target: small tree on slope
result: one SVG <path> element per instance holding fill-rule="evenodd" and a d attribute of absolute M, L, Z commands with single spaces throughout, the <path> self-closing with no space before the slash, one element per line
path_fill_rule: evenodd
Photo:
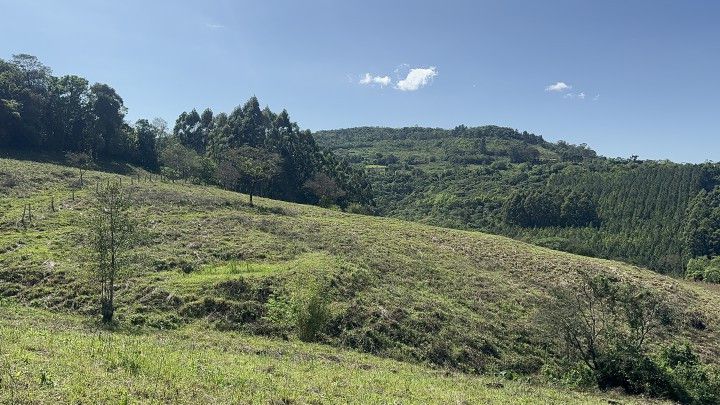
<path fill-rule="evenodd" d="M 136 239 L 136 225 L 129 213 L 130 203 L 129 193 L 118 183 L 110 183 L 100 188 L 92 211 L 88 219 L 87 226 L 92 258 L 91 264 L 94 277 L 100 285 L 100 308 L 103 322 L 108 323 L 112 322 L 114 313 L 114 298 L 115 286 L 119 279 L 123 275 L 121 271 L 126 258 Z"/>

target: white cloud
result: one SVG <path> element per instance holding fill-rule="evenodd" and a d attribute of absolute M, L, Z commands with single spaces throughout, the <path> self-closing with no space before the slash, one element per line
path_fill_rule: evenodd
<path fill-rule="evenodd" d="M 206 27 L 212 29 L 221 29 L 225 28 L 225 26 L 220 24 L 205 23 Z"/>
<path fill-rule="evenodd" d="M 560 81 L 546 87 L 544 91 L 549 92 L 560 93 L 564 99 L 572 99 L 583 100 L 590 99 L 593 101 L 597 101 L 601 95 L 598 92 L 594 97 L 590 98 L 585 91 L 571 91 L 573 87 L 564 82 Z"/>
<path fill-rule="evenodd" d="M 545 91 L 552 92 L 561 92 L 569 90 L 573 87 L 563 82 L 557 82 L 554 84 L 550 85 L 545 88 Z"/>
<path fill-rule="evenodd" d="M 570 99 L 576 99 L 583 100 L 587 97 L 586 96 L 585 92 L 574 93 L 572 92 L 568 92 L 563 95 L 563 98 Z"/>
<path fill-rule="evenodd" d="M 397 82 L 396 89 L 403 91 L 415 91 L 427 85 L 434 77 L 438 75 L 437 69 L 433 66 L 428 68 L 412 68 L 410 70 L 405 78 Z"/>
<path fill-rule="evenodd" d="M 359 82 L 359 83 L 364 85 L 377 84 L 383 87 L 388 86 L 391 82 L 391 78 L 388 76 L 374 76 L 369 73 L 364 74 Z"/>

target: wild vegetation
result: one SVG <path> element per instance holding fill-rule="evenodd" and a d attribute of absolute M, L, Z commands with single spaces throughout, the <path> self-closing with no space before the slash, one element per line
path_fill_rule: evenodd
<path fill-rule="evenodd" d="M 712 235 L 720 229 L 711 211 L 717 207 L 718 166 L 714 164 L 679 164 L 666 161 L 641 161 L 636 157 L 611 159 L 599 156 L 585 145 L 572 145 L 562 141 L 551 143 L 536 135 L 493 126 L 470 128 L 461 126 L 451 130 L 412 127 L 396 129 L 368 127 L 319 132 L 315 135 L 320 144 L 368 171 L 375 194 L 378 214 L 454 228 L 480 230 L 509 236 L 540 245 L 584 255 L 620 260 L 648 267 L 664 273 L 682 275 L 689 259 L 704 255 L 715 255 Z"/>
<path fill-rule="evenodd" d="M 445 370 L 437 370 L 320 345 L 261 338 L 234 332 L 218 332 L 201 323 L 170 331 L 123 329 L 108 331 L 95 329 L 80 318 L 19 306 L 0 300 L 0 396 L 1 403 L 199 403 L 368 403 L 459 403 L 526 404 L 544 403 L 607 404 L 609 400 L 629 404 L 641 404 L 647 401 L 625 397 L 615 393 L 582 393 L 508 380 L 497 376 L 473 376 Z"/>
<path fill-rule="evenodd" d="M 649 338 L 657 328 L 674 324 L 677 310 L 647 288 L 620 283 L 618 279 L 602 275 L 591 276 L 581 272 L 579 284 L 574 288 L 559 288 L 554 293 L 554 299 L 548 307 L 546 314 L 549 328 L 558 328 L 568 349 L 566 360 L 575 361 L 579 380 L 588 379 L 602 389 L 621 387 L 625 392 L 672 399 L 684 403 L 714 403 L 720 400 L 720 369 L 715 365 L 709 366 L 701 363 L 690 345 L 684 342 L 670 342 L 654 354 L 648 350 Z"/>
<path fill-rule="evenodd" d="M 625 264 L 570 255 L 495 236 L 341 212 L 259 198 L 251 206 L 246 196 L 210 187 L 148 177 L 84 171 L 85 187 L 78 186 L 79 171 L 65 166 L 5 159 L 0 160 L 2 176 L 0 262 L 0 294 L 13 302 L 76 315 L 100 316 L 100 291 L 88 272 L 89 263 L 77 252 L 84 251 L 86 222 L 103 184 L 115 182 L 131 193 L 129 215 L 146 233 L 128 255 L 126 278 L 116 286 L 114 328 L 174 331 L 169 336 L 179 336 L 201 323 L 221 333 L 247 334 L 276 339 L 304 340 L 469 374 L 481 374 L 589 389 L 599 385 L 593 371 L 567 347 L 567 341 L 556 327 L 548 327 L 545 314 L 561 291 L 574 292 L 584 284 L 578 272 L 609 277 L 622 291 L 647 291 L 653 302 L 662 302 L 674 311 L 668 322 L 653 311 L 642 354 L 660 365 L 672 344 L 691 347 L 690 363 L 701 380 L 715 381 L 712 366 L 719 357 L 716 330 L 720 297 L 705 285 L 670 278 Z M 693 402 L 698 397 L 692 390 L 695 379 L 673 378 Z M 80 345 L 90 341 L 81 330 L 68 338 Z M 632 391 L 672 398 L 681 397 L 647 389 Z M 616 321 L 620 331 L 633 330 L 622 321 Z M 237 386 L 222 395 L 247 391 Z"/>

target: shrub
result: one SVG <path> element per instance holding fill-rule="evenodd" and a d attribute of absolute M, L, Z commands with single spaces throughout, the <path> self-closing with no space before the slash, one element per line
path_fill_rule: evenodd
<path fill-rule="evenodd" d="M 371 207 L 357 203 L 354 202 L 349 204 L 346 209 L 347 212 L 355 214 L 369 215 L 373 215 L 373 211 Z"/>
<path fill-rule="evenodd" d="M 704 257 L 693 258 L 688 261 L 687 268 L 685 274 L 686 279 L 697 281 L 703 281 L 711 283 L 720 283 L 720 256 L 711 259 Z"/>
<path fill-rule="evenodd" d="M 704 277 L 704 281 L 711 283 L 720 283 L 720 268 L 716 267 L 708 267 L 705 271 Z"/>
<path fill-rule="evenodd" d="M 554 291 L 554 299 L 547 311 L 548 330 L 560 334 L 566 346 L 569 364 L 583 363 L 590 372 L 599 388 L 603 389 L 619 387 L 632 394 L 646 393 L 658 396 L 667 396 L 655 384 L 665 385 L 667 380 L 646 353 L 647 342 L 656 328 L 672 322 L 672 315 L 662 299 L 641 288 L 604 276 L 590 276 L 581 272 L 579 283 Z"/>
<path fill-rule="evenodd" d="M 548 237 L 544 238 L 534 239 L 532 242 L 533 244 L 552 249 L 557 250 L 567 250 L 568 242 L 568 238 L 558 237 Z"/>
<path fill-rule="evenodd" d="M 308 293 L 304 299 L 300 300 L 296 306 L 296 327 L 299 338 L 304 341 L 315 341 L 320 333 L 324 330 L 330 317 L 329 305 L 320 288 L 315 288 Z"/>
<path fill-rule="evenodd" d="M 663 348 L 656 358 L 657 366 L 663 370 L 669 381 L 669 385 L 672 389 L 667 393 L 666 397 L 683 403 L 700 404 L 713 404 L 720 403 L 720 373 L 717 367 L 710 366 L 702 364 L 690 345 L 686 343 L 674 343 Z"/>
<path fill-rule="evenodd" d="M 551 330 L 560 331 L 570 354 L 564 373 L 545 367 L 545 373 L 551 377 L 578 385 L 593 381 L 600 389 L 621 388 L 628 394 L 642 394 L 690 404 L 711 404 L 720 403 L 720 373 L 716 367 L 703 364 L 688 344 L 676 342 L 664 347 L 657 353 L 648 353 L 647 346 L 654 329 L 672 322 L 672 315 L 665 306 L 661 297 L 650 295 L 648 291 L 602 276 L 591 277 L 583 274 L 578 285 L 555 292 L 555 300 L 550 309 Z"/>
<path fill-rule="evenodd" d="M 495 161 L 490 165 L 491 169 L 496 171 L 501 170 L 507 170 L 509 166 L 509 161 L 505 159 L 499 159 Z"/>
<path fill-rule="evenodd" d="M 689 280 L 702 281 L 704 278 L 705 267 L 709 264 L 709 259 L 702 257 L 697 258 L 689 259 L 687 266 L 685 274 L 685 278 Z"/>
<path fill-rule="evenodd" d="M 293 326 L 297 324 L 296 313 L 290 300 L 284 295 L 272 293 L 265 304 L 265 315 L 264 319 L 276 327 L 283 330 L 291 330 Z"/>
<path fill-rule="evenodd" d="M 603 355 L 603 359 L 595 373 L 595 377 L 600 388 L 605 389 L 619 387 L 629 394 L 647 394 L 654 397 L 669 398 L 674 398 L 678 396 L 672 380 L 662 368 L 650 357 L 640 350 L 635 350 L 624 347 L 619 347 Z"/>

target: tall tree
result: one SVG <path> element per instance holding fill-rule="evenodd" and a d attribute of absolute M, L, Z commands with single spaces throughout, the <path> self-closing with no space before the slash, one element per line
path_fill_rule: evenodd
<path fill-rule="evenodd" d="M 93 147 L 92 153 L 94 158 L 129 158 L 129 148 L 127 134 L 123 127 L 126 110 L 122 99 L 113 88 L 105 84 L 95 83 L 90 89 L 91 135 L 92 133 L 91 143 Z"/>
<path fill-rule="evenodd" d="M 208 136 L 207 145 L 207 151 L 208 155 L 217 160 L 218 160 L 225 150 L 229 148 L 232 135 L 227 113 L 221 113 L 214 116 Z"/>
<path fill-rule="evenodd" d="M 87 139 L 89 130 L 87 126 L 89 109 L 90 91 L 88 81 L 82 77 L 69 75 L 61 77 L 53 81 L 53 100 L 54 108 L 52 112 L 53 120 L 53 135 L 58 138 L 56 142 L 60 150 L 73 151 L 87 151 L 91 149 L 91 141 Z"/>
<path fill-rule="evenodd" d="M 194 150 L 184 146 L 176 139 L 171 139 L 163 148 L 160 153 L 160 159 L 163 166 L 163 173 L 172 179 L 189 179 L 197 176 L 201 166 L 200 156 Z"/>
<path fill-rule="evenodd" d="M 346 195 L 346 193 L 337 183 L 333 178 L 322 172 L 320 172 L 315 174 L 312 178 L 304 183 L 304 188 L 308 189 L 312 194 L 316 196 L 320 205 L 324 207 L 328 207 L 336 203 L 338 199 Z"/>
<path fill-rule="evenodd" d="M 716 256 L 720 256 L 720 185 L 709 192 L 702 190 L 690 203 L 688 209 L 687 217 L 684 229 L 684 238 L 686 249 L 691 257 L 704 256 L 711 257 Z"/>
<path fill-rule="evenodd" d="M 224 160 L 218 167 L 217 175 L 220 182 L 246 192 L 249 196 L 249 201 L 252 206 L 253 203 L 253 195 L 257 193 L 258 189 L 268 185 L 270 181 L 280 173 L 282 160 L 279 155 L 269 152 L 266 150 L 249 146 L 245 146 L 228 151 Z"/>
<path fill-rule="evenodd" d="M 560 208 L 560 218 L 563 226 L 572 226 L 579 227 L 591 225 L 596 225 L 598 222 L 596 207 L 590 196 L 586 193 L 570 192 L 565 198 L 563 203 Z"/>
<path fill-rule="evenodd" d="M 11 97 L 20 108 L 21 125 L 14 143 L 17 147 L 39 149 L 49 137 L 49 124 L 50 120 L 49 111 L 50 95 L 49 93 L 51 70 L 40 62 L 36 57 L 25 54 L 13 55 L 12 64 L 15 68 L 10 72 Z"/>
<path fill-rule="evenodd" d="M 256 146 L 261 145 L 265 135 L 265 129 L 268 125 L 265 121 L 265 117 L 261 111 L 258 99 L 253 95 L 245 104 L 242 108 L 242 118 L 239 126 L 237 129 L 237 134 L 236 145 L 245 145 Z"/>
<path fill-rule="evenodd" d="M 139 119 L 135 125 L 135 129 L 137 140 L 136 150 L 137 158 L 137 163 L 149 170 L 156 170 L 158 167 L 158 155 L 156 147 L 156 139 L 158 136 L 158 128 L 149 123 L 147 119 Z"/>
<path fill-rule="evenodd" d="M 173 131 L 174 136 L 180 141 L 182 145 L 191 149 L 198 153 L 205 153 L 205 142 L 203 130 L 201 123 L 201 118 L 197 111 L 193 108 L 189 113 L 183 112 L 176 121 Z"/>

